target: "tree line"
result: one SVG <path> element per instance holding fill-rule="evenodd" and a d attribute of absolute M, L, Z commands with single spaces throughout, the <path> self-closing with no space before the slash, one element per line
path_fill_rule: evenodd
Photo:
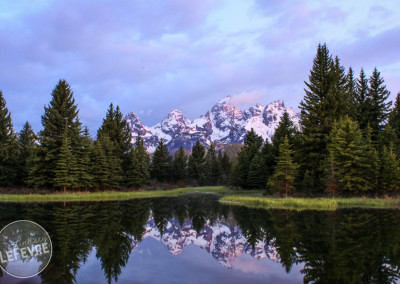
<path fill-rule="evenodd" d="M 305 84 L 305 95 L 299 106 L 301 111 L 300 128 L 295 127 L 288 114 L 284 113 L 271 141 L 263 139 L 252 130 L 246 134 L 243 146 L 236 157 L 229 157 L 225 151 L 217 150 L 214 142 L 206 148 L 197 141 L 188 156 L 182 147 L 172 155 L 161 138 L 152 157 L 146 151 L 142 137 L 138 135 L 133 147 L 130 130 L 118 106 L 111 104 L 97 133 L 97 139 L 93 141 L 87 127 L 83 127 L 78 115 L 78 109 L 70 85 L 64 80 L 60 80 L 52 92 L 52 99 L 44 109 L 42 120 L 43 129 L 36 134 L 27 121 L 18 137 L 14 132 L 11 119 L 4 97 L 0 91 L 0 186 L 22 186 L 63 190 L 78 189 L 105 189 L 125 187 L 144 187 L 152 180 L 171 183 L 209 185 L 228 184 L 246 189 L 265 188 L 268 193 L 279 193 L 286 196 L 296 191 L 312 195 L 358 193 L 394 193 L 400 191 L 400 92 L 397 96 L 393 107 L 388 98 L 390 94 L 379 71 L 375 68 L 368 78 L 362 68 L 357 79 L 351 67 L 346 72 L 338 57 L 333 58 L 325 44 L 319 44 L 308 80 Z"/>
<path fill-rule="evenodd" d="M 133 147 L 130 130 L 118 106 L 110 105 L 102 124 L 98 130 L 96 140 L 91 139 L 88 128 L 82 126 L 78 116 L 78 109 L 70 85 L 64 80 L 60 80 L 52 92 L 52 98 L 48 106 L 45 106 L 42 118 L 43 129 L 36 135 L 28 121 L 17 137 L 14 132 L 10 115 L 3 96 L 0 91 L 0 126 L 1 134 L 0 171 L 1 175 L 0 186 L 26 186 L 36 188 L 46 188 L 59 190 L 116 189 L 123 187 L 142 187 L 148 185 L 151 179 L 160 182 L 178 183 L 190 180 L 196 184 L 205 185 L 227 184 L 230 173 L 231 162 L 227 154 L 216 150 L 215 145 L 211 144 L 207 150 L 198 141 L 194 146 L 191 154 L 187 155 L 182 146 L 173 156 L 169 153 L 166 143 L 161 139 L 151 159 L 145 148 L 143 138 L 138 134 Z"/>
<path fill-rule="evenodd" d="M 319 44 L 305 89 L 305 95 L 300 104 L 300 130 L 294 126 L 287 113 L 284 114 L 271 141 L 265 141 L 252 130 L 247 134 L 236 162 L 233 167 L 231 179 L 233 184 L 245 188 L 266 188 L 267 192 L 277 192 L 286 196 L 295 190 L 310 195 L 335 194 L 353 194 L 366 193 L 377 194 L 398 193 L 400 189 L 400 92 L 397 96 L 393 107 L 388 98 L 390 94 L 379 71 L 375 68 L 369 79 L 362 68 L 358 78 L 354 78 L 354 71 L 349 67 L 347 74 L 338 57 L 333 58 L 325 44 Z"/>

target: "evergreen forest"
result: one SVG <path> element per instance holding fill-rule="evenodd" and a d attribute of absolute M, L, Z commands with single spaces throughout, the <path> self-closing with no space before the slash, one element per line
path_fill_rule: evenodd
<path fill-rule="evenodd" d="M 390 93 L 380 72 L 375 68 L 371 74 L 366 74 L 362 68 L 357 75 L 353 69 L 342 66 L 339 58 L 332 55 L 325 44 L 319 44 L 308 79 L 305 83 L 305 94 L 299 105 L 300 113 L 300 127 L 295 127 L 288 114 L 284 113 L 271 141 L 262 139 L 253 129 L 247 133 L 239 153 L 235 156 L 228 155 L 224 148 L 213 143 L 205 146 L 198 142 L 190 149 L 179 148 L 176 152 L 170 153 L 165 142 L 161 139 L 154 153 L 148 154 L 140 134 L 133 142 L 129 128 L 118 106 L 110 105 L 94 140 L 87 127 L 80 122 L 78 106 L 70 85 L 64 80 L 60 80 L 53 90 L 49 104 L 45 106 L 41 117 L 42 129 L 36 134 L 28 121 L 17 135 L 13 127 L 11 116 L 2 92 L 0 90 L 0 186 L 37 188 L 58 191 L 83 190 L 114 190 L 130 188 L 148 188 L 150 184 L 189 185 L 227 185 L 244 189 L 265 189 L 266 193 L 287 196 L 298 194 L 310 196 L 335 195 L 391 195 L 400 193 L 400 92 L 393 102 L 389 101 Z"/>

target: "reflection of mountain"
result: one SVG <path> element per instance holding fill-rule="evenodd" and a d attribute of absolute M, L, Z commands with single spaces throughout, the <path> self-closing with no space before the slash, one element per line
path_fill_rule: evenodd
<path fill-rule="evenodd" d="M 145 232 L 142 239 L 150 237 L 160 241 L 174 255 L 180 254 L 187 245 L 193 244 L 204 249 L 214 257 L 219 263 L 228 268 L 232 267 L 230 262 L 242 254 L 248 254 L 259 260 L 266 258 L 266 257 L 276 262 L 279 262 L 276 250 L 272 241 L 269 245 L 260 241 L 256 243 L 254 248 L 248 243 L 240 228 L 236 226 L 230 226 L 225 222 L 217 220 L 213 225 L 207 222 L 204 227 L 198 234 L 193 227 L 192 221 L 188 220 L 181 227 L 177 219 L 171 219 L 168 223 L 167 227 L 162 236 L 157 228 L 153 217 L 150 217 L 145 227 Z M 140 242 L 135 240 L 133 242 L 133 250 L 136 249 Z"/>

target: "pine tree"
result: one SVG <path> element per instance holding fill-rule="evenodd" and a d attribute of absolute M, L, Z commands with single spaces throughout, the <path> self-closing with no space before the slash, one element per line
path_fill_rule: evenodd
<path fill-rule="evenodd" d="M 120 110 L 118 105 L 115 109 L 113 104 L 111 103 L 101 126 L 98 130 L 97 135 L 98 137 L 102 135 L 107 135 L 114 146 L 113 150 L 114 154 L 118 159 L 121 163 L 120 166 L 123 173 L 127 173 L 132 158 L 130 154 L 132 150 L 132 146 L 131 142 L 132 138 L 129 127 Z M 126 175 L 121 182 L 126 183 Z"/>
<path fill-rule="evenodd" d="M 17 183 L 18 171 L 18 164 L 17 160 L 18 154 L 18 149 L 14 132 L 11 118 L 11 114 L 6 106 L 6 102 L 1 91 L 0 92 L 0 185 L 11 185 Z"/>
<path fill-rule="evenodd" d="M 59 184 L 55 171 L 61 155 L 61 148 L 65 139 L 64 133 L 67 132 L 68 138 L 74 160 L 78 160 L 76 156 L 79 151 L 80 143 L 80 139 L 82 132 L 81 124 L 78 118 L 78 112 L 73 93 L 68 83 L 64 80 L 60 80 L 56 86 L 52 93 L 52 99 L 48 105 L 44 107 L 45 112 L 42 116 L 42 122 L 43 128 L 39 133 L 40 146 L 38 151 L 38 155 L 32 168 L 29 174 L 28 183 L 36 187 L 46 186 L 51 187 L 56 186 L 55 183 Z M 77 181 L 78 177 L 71 177 L 73 179 Z M 78 171 L 73 173 L 79 175 Z"/>
<path fill-rule="evenodd" d="M 193 146 L 191 155 L 189 156 L 188 167 L 189 178 L 193 179 L 202 184 L 205 180 L 206 173 L 205 168 L 205 150 L 204 146 L 201 145 L 199 141 L 198 140 L 194 146 Z"/>
<path fill-rule="evenodd" d="M 62 188 L 65 192 L 67 188 L 76 188 L 78 183 L 77 176 L 78 167 L 77 166 L 77 162 L 72 152 L 72 147 L 68 136 L 65 131 L 63 137 L 63 142 L 61 146 L 59 155 L 56 163 L 56 167 L 54 171 L 55 172 L 55 176 L 53 184 L 56 187 Z"/>
<path fill-rule="evenodd" d="M 215 185 L 219 184 L 220 178 L 221 180 L 222 172 L 221 167 L 218 161 L 214 143 L 211 143 L 211 144 L 207 151 L 205 158 L 205 166 L 206 182 L 211 185 Z"/>
<path fill-rule="evenodd" d="M 365 178 L 364 149 L 362 137 L 362 133 L 358 126 L 357 122 L 352 121 L 348 116 L 346 116 L 335 123 L 330 136 L 329 149 L 334 161 L 337 175 L 337 179 L 340 183 L 340 189 L 344 191 L 348 191 L 352 192 L 357 191 L 364 191 L 369 189 L 368 183 Z"/>
<path fill-rule="evenodd" d="M 78 167 L 79 168 L 78 173 L 78 187 L 82 188 L 87 190 L 87 189 L 92 187 L 92 183 L 93 177 L 91 172 L 90 163 L 90 156 L 93 150 L 93 143 L 88 129 L 85 125 L 83 132 L 83 136 L 79 136 L 79 146 L 76 150 L 76 155 Z"/>
<path fill-rule="evenodd" d="M 276 165 L 276 160 L 279 154 L 279 150 L 277 151 L 273 144 L 269 143 L 268 138 L 267 138 L 264 143 L 261 149 L 261 159 L 262 165 L 261 170 L 261 174 L 259 178 L 261 183 L 264 185 L 266 184 L 268 180 L 272 175 L 274 171 L 274 169 Z M 281 143 L 280 141 L 279 146 Z"/>
<path fill-rule="evenodd" d="M 294 151 L 290 150 L 289 139 L 285 137 L 280 147 L 279 155 L 277 161 L 277 165 L 274 173 L 269 179 L 267 184 L 267 188 L 274 190 L 279 192 L 287 197 L 289 193 L 293 190 L 293 185 L 298 165 L 292 161 L 292 152 Z"/>
<path fill-rule="evenodd" d="M 106 133 L 99 135 L 98 139 L 101 143 L 102 149 L 106 158 L 108 179 L 105 185 L 103 186 L 111 188 L 119 188 L 123 182 L 123 174 L 121 166 L 122 162 L 120 157 L 116 156 L 115 153 L 116 146 L 115 144 Z"/>
<path fill-rule="evenodd" d="M 356 115 L 356 95 L 357 97 L 356 90 L 356 81 L 354 78 L 354 72 L 352 68 L 350 67 L 346 76 L 346 92 L 347 92 L 349 96 L 351 109 L 349 115 L 351 115 L 351 118 L 355 120 L 356 120 L 355 113 Z"/>
<path fill-rule="evenodd" d="M 143 140 L 139 134 L 136 139 L 135 146 L 132 152 L 132 159 L 129 168 L 128 167 L 129 173 L 127 174 L 128 180 L 128 186 L 140 187 L 145 185 L 149 183 L 150 175 L 149 169 L 150 167 L 150 159 L 148 154 L 146 151 Z"/>
<path fill-rule="evenodd" d="M 318 46 L 316 57 L 314 58 L 312 70 L 310 71 L 309 82 L 305 82 L 306 86 L 304 100 L 300 102 L 301 118 L 301 122 L 303 134 L 302 163 L 304 173 L 306 169 L 315 174 L 313 178 L 315 185 L 314 190 L 321 191 L 322 169 L 322 161 L 326 160 L 327 154 L 326 146 L 327 144 L 327 134 L 330 130 L 330 126 L 325 125 L 325 119 L 328 113 L 326 108 L 329 90 L 331 89 L 331 70 L 333 61 L 326 44 L 322 45 Z"/>
<path fill-rule="evenodd" d="M 332 63 L 330 74 L 330 87 L 327 100 L 326 107 L 329 112 L 325 118 L 325 122 L 327 125 L 337 119 L 345 115 L 349 116 L 353 115 L 353 97 L 350 89 L 353 82 L 348 81 L 348 77 L 345 73 L 344 67 L 340 65 L 340 61 L 337 55 Z M 352 80 L 352 77 L 349 78 Z"/>
<path fill-rule="evenodd" d="M 221 167 L 222 175 L 222 183 L 224 184 L 228 184 L 229 182 L 230 175 L 232 166 L 230 159 L 226 151 L 223 152 L 223 155 L 221 150 L 219 150 L 218 153 L 218 160 Z"/>
<path fill-rule="evenodd" d="M 292 121 L 289 116 L 289 114 L 285 111 L 281 118 L 280 122 L 275 130 L 274 135 L 272 139 L 272 141 L 276 155 L 276 158 L 279 152 L 279 146 L 287 136 L 289 140 L 289 144 L 293 145 L 294 144 L 295 134 L 296 130 Z"/>
<path fill-rule="evenodd" d="M 248 175 L 251 163 L 254 157 L 260 150 L 263 141 L 261 136 L 257 135 L 252 128 L 246 135 L 244 139 L 244 144 L 239 153 L 238 154 L 238 163 L 236 166 L 240 168 L 235 172 L 240 175 L 232 180 L 238 183 L 234 184 L 240 186 L 243 188 L 249 188 L 247 184 L 248 180 Z"/>
<path fill-rule="evenodd" d="M 348 91 L 348 84 L 344 69 L 341 65 L 337 57 L 333 61 L 326 44 L 318 46 L 317 52 L 309 78 L 309 83 L 305 82 L 306 86 L 304 100 L 300 103 L 302 132 L 302 146 L 300 155 L 302 164 L 300 175 L 303 176 L 306 170 L 313 174 L 314 185 L 313 190 L 321 193 L 325 188 L 325 175 L 324 164 L 328 157 L 327 145 L 331 129 L 334 121 L 347 114 L 351 111 L 351 106 L 352 98 Z"/>
<path fill-rule="evenodd" d="M 261 153 L 257 153 L 254 157 L 250 165 L 247 182 L 247 186 L 250 188 L 255 189 L 261 189 L 265 187 L 265 183 L 263 183 L 263 181 L 260 177 L 262 176 L 263 172 L 263 168 L 262 155 Z"/>
<path fill-rule="evenodd" d="M 386 88 L 384 84 L 384 79 L 380 77 L 380 72 L 375 68 L 369 80 L 369 90 L 368 94 L 371 101 L 369 102 L 371 103 L 369 115 L 369 120 L 370 125 L 373 130 L 373 139 L 376 140 L 378 135 L 383 129 L 383 125 L 387 120 L 392 102 L 386 102 L 390 94 L 390 93 Z"/>
<path fill-rule="evenodd" d="M 330 154 L 327 161 L 327 176 L 328 174 L 326 190 L 335 197 L 338 192 L 340 187 L 338 178 L 337 174 L 337 170 L 335 161 L 335 157 L 332 151 L 330 151 Z M 306 173 L 309 175 L 309 172 Z"/>
<path fill-rule="evenodd" d="M 391 192 L 400 190 L 400 168 L 399 161 L 392 149 L 393 148 L 388 148 L 384 146 L 382 154 L 382 168 L 381 172 L 382 188 L 387 191 L 391 191 Z"/>
<path fill-rule="evenodd" d="M 112 103 L 111 103 L 101 126 L 98 130 L 97 136 L 99 136 L 103 134 L 107 134 L 112 142 L 115 143 L 116 146 L 115 153 L 121 160 L 125 154 L 130 151 L 132 146 L 131 143 L 131 135 L 128 124 L 123 118 L 123 116 L 118 105 L 115 109 Z"/>
<path fill-rule="evenodd" d="M 153 156 L 152 163 L 152 178 L 153 178 L 161 182 L 170 180 L 171 166 L 171 157 L 168 150 L 167 145 L 165 144 L 163 139 L 162 138 L 158 144 Z"/>
<path fill-rule="evenodd" d="M 188 174 L 188 158 L 183 147 L 182 146 L 177 150 L 179 151 L 175 152 L 173 163 L 173 171 L 172 169 L 174 180 L 175 182 L 182 181 L 183 181 L 187 178 Z"/>
<path fill-rule="evenodd" d="M 18 158 L 20 165 L 19 173 L 18 178 L 23 185 L 27 180 L 29 172 L 32 166 L 32 162 L 35 156 L 37 147 L 36 142 L 38 138 L 32 129 L 30 123 L 26 122 L 19 136 L 18 140 L 20 151 L 20 153 Z"/>
<path fill-rule="evenodd" d="M 358 122 L 361 130 L 365 130 L 369 123 L 369 117 L 371 102 L 369 95 L 369 91 L 368 80 L 365 73 L 362 68 L 360 72 L 360 76 L 356 82 L 355 97 L 354 102 L 355 100 L 355 109 L 356 111 L 355 118 Z"/>
<path fill-rule="evenodd" d="M 395 145 L 400 145 L 400 92 L 396 95 L 396 99 L 393 107 L 389 115 L 389 119 L 388 124 L 393 130 L 396 135 L 397 140 L 393 141 L 394 146 Z M 397 152 L 396 150 L 397 155 L 400 155 L 400 146 L 398 146 Z"/>
<path fill-rule="evenodd" d="M 365 165 L 366 169 L 365 174 L 365 179 L 367 180 L 369 188 L 374 191 L 379 191 L 381 186 L 380 177 L 380 173 L 381 163 L 378 152 L 375 148 L 375 147 L 370 148 L 372 149 L 367 150 L 366 154 Z"/>
<path fill-rule="evenodd" d="M 90 171 L 93 177 L 92 182 L 92 187 L 98 189 L 102 189 L 111 187 L 111 184 L 109 184 L 110 173 L 106 155 L 101 143 L 101 139 L 98 139 L 94 144 L 91 154 L 90 167 Z"/>

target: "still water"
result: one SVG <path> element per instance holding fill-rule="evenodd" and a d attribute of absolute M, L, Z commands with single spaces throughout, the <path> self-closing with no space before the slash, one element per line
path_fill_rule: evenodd
<path fill-rule="evenodd" d="M 46 269 L 36 277 L 23 280 L 12 277 L 0 270 L 0 283 L 239 283 L 400 283 L 400 210 L 340 210 L 332 212 L 318 211 L 258 210 L 220 204 L 216 196 L 199 194 L 180 197 L 112 202 L 87 203 L 13 204 L 0 203 L 0 228 L 16 220 L 31 220 L 41 225 L 51 236 L 53 247 L 52 260 Z"/>

